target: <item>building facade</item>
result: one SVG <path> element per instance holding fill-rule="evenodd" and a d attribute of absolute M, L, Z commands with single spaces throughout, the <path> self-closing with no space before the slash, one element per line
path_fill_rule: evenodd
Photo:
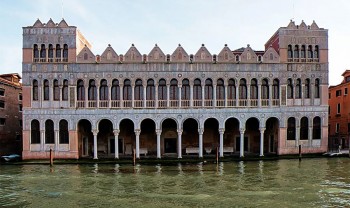
<path fill-rule="evenodd" d="M 139 158 L 145 155 L 159 158 L 170 156 L 181 158 L 185 155 L 195 155 L 199 157 L 218 152 L 220 157 L 230 153 L 241 157 L 249 154 L 258 155 L 274 154 L 281 155 L 298 153 L 298 146 L 302 145 L 303 153 L 326 153 L 328 142 L 328 30 L 318 27 L 315 21 L 309 26 L 302 22 L 299 26 L 291 21 L 288 26 L 279 28 L 267 42 L 263 51 L 255 51 L 249 46 L 232 51 L 227 45 L 217 54 L 211 54 L 203 44 L 195 54 L 188 54 L 180 44 L 172 54 L 166 54 L 156 44 L 148 54 L 141 54 L 133 43 L 125 54 L 119 54 L 109 45 L 101 55 L 94 55 L 91 50 L 91 45 L 74 26 L 70 26 L 63 20 L 59 23 L 55 23 L 50 19 L 46 24 L 37 19 L 33 26 L 23 27 L 23 92 L 24 98 L 23 159 L 47 158 L 51 148 L 57 158 L 97 158 L 107 157 L 118 158 L 122 156 L 134 154 Z"/>
<path fill-rule="evenodd" d="M 348 90 L 350 90 L 350 70 L 346 70 L 342 75 L 344 77 L 342 82 L 338 85 L 329 87 L 329 146 L 330 150 L 334 150 L 343 149 L 349 149 L 350 127 L 350 98 L 348 94 Z"/>
<path fill-rule="evenodd" d="M 15 74 L 4 74 L 0 75 L 0 155 L 15 154 L 22 154 L 22 86 L 20 82 L 21 78 L 19 74 L 13 73 Z"/>

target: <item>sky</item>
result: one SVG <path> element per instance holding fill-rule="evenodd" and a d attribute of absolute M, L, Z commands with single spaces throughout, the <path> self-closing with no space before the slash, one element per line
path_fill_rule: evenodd
<path fill-rule="evenodd" d="M 142 54 L 148 54 L 156 43 L 162 49 L 165 54 L 172 54 L 178 44 L 181 44 L 188 54 L 195 54 L 203 42 L 212 54 L 218 54 L 226 43 L 232 50 L 249 45 L 255 50 L 264 50 L 264 45 L 271 36 L 276 32 L 278 28 L 287 26 L 291 19 L 298 25 L 303 20 L 307 25 L 311 25 L 314 19 L 320 28 L 328 29 L 329 63 L 329 85 L 335 85 L 341 83 L 342 79 L 341 75 L 346 69 L 350 69 L 350 29 L 349 25 L 350 15 L 350 0 L 331 1 L 327 0 L 102 0 L 0 0 L 0 23 L 2 27 L 0 34 L 0 73 L 21 73 L 22 53 L 22 27 L 32 26 L 38 18 L 45 24 L 51 17 L 54 22 L 60 22 L 63 17 L 69 25 L 76 26 L 92 44 L 92 51 L 95 55 L 101 54 L 110 43 L 118 54 L 125 54 L 133 43 Z"/>

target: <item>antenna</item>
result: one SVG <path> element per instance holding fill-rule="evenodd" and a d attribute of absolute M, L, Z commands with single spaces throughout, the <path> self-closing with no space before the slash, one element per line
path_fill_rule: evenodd
<path fill-rule="evenodd" d="M 61 16 L 63 20 L 63 0 L 61 0 Z"/>
<path fill-rule="evenodd" d="M 295 1 L 294 0 L 290 0 L 292 1 L 292 8 L 293 6 L 292 10 L 293 14 L 292 12 L 292 21 L 295 17 L 295 3 L 294 5 Z"/>

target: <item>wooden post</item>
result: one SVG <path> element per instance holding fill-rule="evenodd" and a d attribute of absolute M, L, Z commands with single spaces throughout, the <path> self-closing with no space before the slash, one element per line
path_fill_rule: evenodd
<path fill-rule="evenodd" d="M 133 150 L 133 163 L 134 167 L 136 163 L 136 153 L 134 148 Z"/>
<path fill-rule="evenodd" d="M 299 145 L 299 161 L 301 161 L 302 156 L 301 149 L 301 145 Z"/>
<path fill-rule="evenodd" d="M 216 161 L 218 165 L 219 159 L 219 150 L 218 152 L 219 148 L 217 146 L 216 155 Z"/>
<path fill-rule="evenodd" d="M 53 155 L 51 147 L 50 150 L 50 166 L 53 166 Z"/>

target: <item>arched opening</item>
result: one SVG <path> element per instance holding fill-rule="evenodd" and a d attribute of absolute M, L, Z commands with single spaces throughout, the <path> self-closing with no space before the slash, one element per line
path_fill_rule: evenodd
<path fill-rule="evenodd" d="M 132 107 L 132 96 L 131 81 L 129 79 L 125 79 L 127 80 L 124 80 L 123 93 L 124 107 L 130 107 L 128 108 Z"/>
<path fill-rule="evenodd" d="M 35 62 L 39 62 L 39 52 L 38 45 L 36 44 L 34 44 L 33 51 L 33 61 Z"/>
<path fill-rule="evenodd" d="M 278 150 L 277 151 L 278 146 L 279 130 L 279 121 L 277 118 L 273 117 L 266 120 L 266 128 L 264 132 L 264 152 L 267 153 L 271 153 L 276 154 Z"/>
<path fill-rule="evenodd" d="M 290 117 L 289 119 L 288 117 L 287 124 L 287 140 L 296 140 L 296 121 L 294 117 Z"/>
<path fill-rule="evenodd" d="M 236 106 L 236 84 L 234 79 L 229 79 L 228 84 L 227 101 L 227 105 L 230 106 Z"/>
<path fill-rule="evenodd" d="M 54 95 L 54 100 L 56 101 L 60 100 L 60 93 L 59 84 L 57 79 L 56 78 L 53 82 L 53 86 L 54 84 L 53 89 L 54 87 L 53 91 Z"/>
<path fill-rule="evenodd" d="M 137 79 L 135 82 L 134 98 L 135 102 L 135 107 L 142 107 L 143 105 L 143 84 L 141 79 Z"/>
<path fill-rule="evenodd" d="M 62 100 L 67 101 L 68 99 L 68 80 L 64 79 L 66 80 L 63 80 L 62 93 Z"/>
<path fill-rule="evenodd" d="M 204 91 L 205 95 L 204 100 L 205 98 L 205 106 L 213 106 L 212 101 L 213 103 L 213 84 L 211 79 L 206 79 L 205 82 L 205 86 Z"/>
<path fill-rule="evenodd" d="M 293 82 L 291 78 L 290 77 L 287 81 L 287 98 L 289 99 L 293 99 L 294 97 L 294 89 Z"/>
<path fill-rule="evenodd" d="M 244 139 L 244 151 L 247 152 L 256 153 L 260 153 L 260 138 L 259 121 L 257 118 L 251 117 L 253 118 L 250 118 L 246 121 Z"/>
<path fill-rule="evenodd" d="M 224 81 L 223 79 L 219 79 L 217 80 L 216 93 L 216 106 L 221 107 L 221 106 L 225 106 L 225 90 Z"/>
<path fill-rule="evenodd" d="M 129 119 L 125 119 L 123 120 L 122 120 L 119 126 L 120 131 L 119 136 L 119 154 L 130 155 L 132 155 L 135 148 L 136 148 L 135 141 L 136 137 L 135 134 L 134 123 Z"/>
<path fill-rule="evenodd" d="M 202 91 L 201 80 L 199 79 L 195 79 L 194 81 L 193 92 L 194 106 L 201 106 L 202 104 Z"/>
<path fill-rule="evenodd" d="M 313 52 L 312 47 L 310 44 L 308 47 L 308 59 L 313 59 Z"/>
<path fill-rule="evenodd" d="M 291 59 L 293 58 L 293 54 L 292 47 L 291 45 L 288 45 L 288 59 Z M 292 60 L 288 60 L 290 61 Z"/>
<path fill-rule="evenodd" d="M 300 99 L 301 97 L 301 92 L 302 94 L 301 88 L 302 90 L 301 83 L 301 79 L 297 79 L 296 81 L 295 92 L 295 97 L 296 99 Z"/>
<path fill-rule="evenodd" d="M 44 98 L 45 101 L 48 101 L 50 97 L 49 94 L 50 90 L 49 89 L 49 81 L 45 79 L 43 83 Z"/>
<path fill-rule="evenodd" d="M 316 59 L 320 58 L 319 57 L 319 48 L 317 44 L 314 49 L 314 58 Z M 315 60 L 317 61 L 319 60 Z"/>
<path fill-rule="evenodd" d="M 78 108 L 85 107 L 85 92 L 84 81 L 82 80 L 78 80 L 77 83 L 77 106 Z"/>
<path fill-rule="evenodd" d="M 273 82 L 273 86 L 272 91 L 273 89 L 272 95 L 272 99 L 277 100 L 275 99 L 279 99 L 279 81 L 278 79 L 274 79 Z"/>
<path fill-rule="evenodd" d="M 54 51 L 53 46 L 52 44 L 49 44 L 48 55 L 48 62 L 53 62 L 54 55 Z"/>
<path fill-rule="evenodd" d="M 55 142 L 54 126 L 54 122 L 53 121 L 49 119 L 50 120 L 46 120 L 45 125 L 45 144 L 54 144 Z"/>
<path fill-rule="evenodd" d="M 226 120 L 225 124 L 224 141 L 223 139 L 224 144 L 223 145 L 224 149 L 224 153 L 233 153 L 231 152 L 238 151 L 239 153 L 239 142 L 237 147 L 236 141 L 239 141 L 240 139 L 239 123 L 238 119 L 234 118 L 228 118 L 230 119 Z"/>
<path fill-rule="evenodd" d="M 313 138 L 311 139 L 321 139 L 321 118 L 317 116 L 315 118 L 314 116 L 313 123 L 313 132 L 312 136 Z"/>
<path fill-rule="evenodd" d="M 266 78 L 262 80 L 261 92 L 262 106 L 268 106 L 269 104 L 269 98 L 270 94 L 269 89 L 269 85 L 268 78 L 267 80 Z"/>
<path fill-rule="evenodd" d="M 140 153 L 143 153 L 149 155 L 156 155 L 157 151 L 157 143 L 156 126 L 155 122 L 151 119 L 146 119 L 141 122 L 140 145 Z"/>
<path fill-rule="evenodd" d="M 99 158 L 102 158 L 111 156 L 112 152 L 114 155 L 114 140 L 113 125 L 111 121 L 107 119 L 104 119 L 99 122 L 98 126 L 97 145 L 97 153 Z"/>
<path fill-rule="evenodd" d="M 61 50 L 60 44 L 56 44 L 56 62 L 61 62 L 61 53 L 62 55 Z"/>
<path fill-rule="evenodd" d="M 258 84 L 256 79 L 252 79 L 251 81 L 250 90 L 250 106 L 257 106 L 258 104 Z"/>
<path fill-rule="evenodd" d="M 184 148 L 185 146 L 185 150 L 189 150 L 186 148 L 198 148 L 199 146 L 199 135 L 198 131 L 199 127 L 198 123 L 195 119 L 191 118 L 187 118 L 183 123 L 183 127 L 182 142 Z"/>
<path fill-rule="evenodd" d="M 247 106 L 247 86 L 246 81 L 245 79 L 241 79 L 239 83 L 239 97 L 240 101 L 239 102 L 239 106 Z"/>
<path fill-rule="evenodd" d="M 96 85 L 95 80 L 91 79 L 89 82 L 88 93 L 88 101 L 89 99 L 88 106 L 90 108 L 97 107 L 97 89 Z"/>
<path fill-rule="evenodd" d="M 299 59 L 299 46 L 297 45 L 295 45 L 294 50 L 294 57 L 295 59 Z M 296 60 L 294 61 L 298 61 L 300 60 Z"/>
<path fill-rule="evenodd" d="M 310 98 L 310 79 L 306 79 L 305 82 L 304 97 L 306 98 Z"/>
<path fill-rule="evenodd" d="M 37 80 L 33 80 L 33 81 L 32 96 L 34 97 L 32 97 L 33 101 L 37 101 L 38 99 L 38 81 Z"/>
<path fill-rule="evenodd" d="M 306 117 L 302 117 L 300 123 L 300 140 L 308 140 L 308 135 L 309 125 L 308 118 Z"/>
<path fill-rule="evenodd" d="M 307 46 L 303 45 L 302 44 L 301 49 L 300 55 L 303 60 L 304 61 L 305 61 L 306 55 L 306 47 Z"/>
<path fill-rule="evenodd" d="M 162 134 L 161 139 L 162 137 L 163 144 L 160 145 L 164 147 L 163 148 L 164 154 L 173 154 L 177 153 L 177 123 L 172 119 L 167 119 L 162 122 Z"/>
<path fill-rule="evenodd" d="M 146 106 L 149 107 L 155 107 L 155 102 L 154 104 L 155 98 L 155 88 L 154 81 L 153 79 L 149 79 L 147 82 L 146 93 Z"/>
<path fill-rule="evenodd" d="M 64 62 L 68 62 L 68 45 L 66 44 L 64 44 L 63 51 L 63 60 Z"/>
<path fill-rule="evenodd" d="M 120 92 L 119 81 L 116 79 L 115 78 L 112 82 L 111 93 L 111 106 L 112 108 L 119 107 L 120 107 L 120 102 L 119 104 L 120 96 Z"/>
<path fill-rule="evenodd" d="M 69 144 L 69 137 L 68 122 L 66 120 L 62 119 L 61 121 L 60 119 L 59 126 L 59 144 Z"/>
<path fill-rule="evenodd" d="M 209 154 L 211 154 L 213 150 L 217 150 L 216 149 L 219 145 L 219 122 L 214 118 L 208 118 L 204 123 L 203 143 L 204 153 Z"/>
<path fill-rule="evenodd" d="M 83 119 L 79 121 L 77 126 L 78 132 L 79 151 L 79 155 L 83 157 L 93 156 L 93 136 L 92 131 L 91 133 L 92 127 L 90 121 L 86 120 L 87 119 Z"/>
<path fill-rule="evenodd" d="M 315 87 L 314 85 L 315 89 L 314 96 L 316 98 L 320 98 L 320 81 L 317 77 L 317 79 L 315 79 Z"/>
<path fill-rule="evenodd" d="M 190 105 L 190 88 L 189 81 L 188 79 L 184 79 L 182 82 L 181 95 L 181 102 L 182 100 L 181 106 L 185 107 L 189 107 Z"/>
<path fill-rule="evenodd" d="M 41 45 L 40 54 L 40 62 L 46 62 L 46 49 L 45 44 L 43 44 Z"/>
<path fill-rule="evenodd" d="M 41 143 L 40 132 L 40 124 L 38 120 L 32 120 L 31 123 L 31 144 L 39 144 Z"/>
<path fill-rule="evenodd" d="M 158 93 L 158 97 L 159 103 L 158 107 L 161 108 L 166 108 L 167 106 L 167 92 L 166 81 L 165 79 L 161 79 L 159 80 Z"/>
<path fill-rule="evenodd" d="M 170 107 L 177 107 L 178 105 L 178 81 L 176 79 L 172 79 L 170 82 L 170 95 L 169 93 L 170 99 L 169 97 L 170 101 Z"/>
<path fill-rule="evenodd" d="M 108 100 L 108 91 L 107 80 L 103 79 L 102 81 L 101 79 L 100 88 L 100 100 Z"/>

